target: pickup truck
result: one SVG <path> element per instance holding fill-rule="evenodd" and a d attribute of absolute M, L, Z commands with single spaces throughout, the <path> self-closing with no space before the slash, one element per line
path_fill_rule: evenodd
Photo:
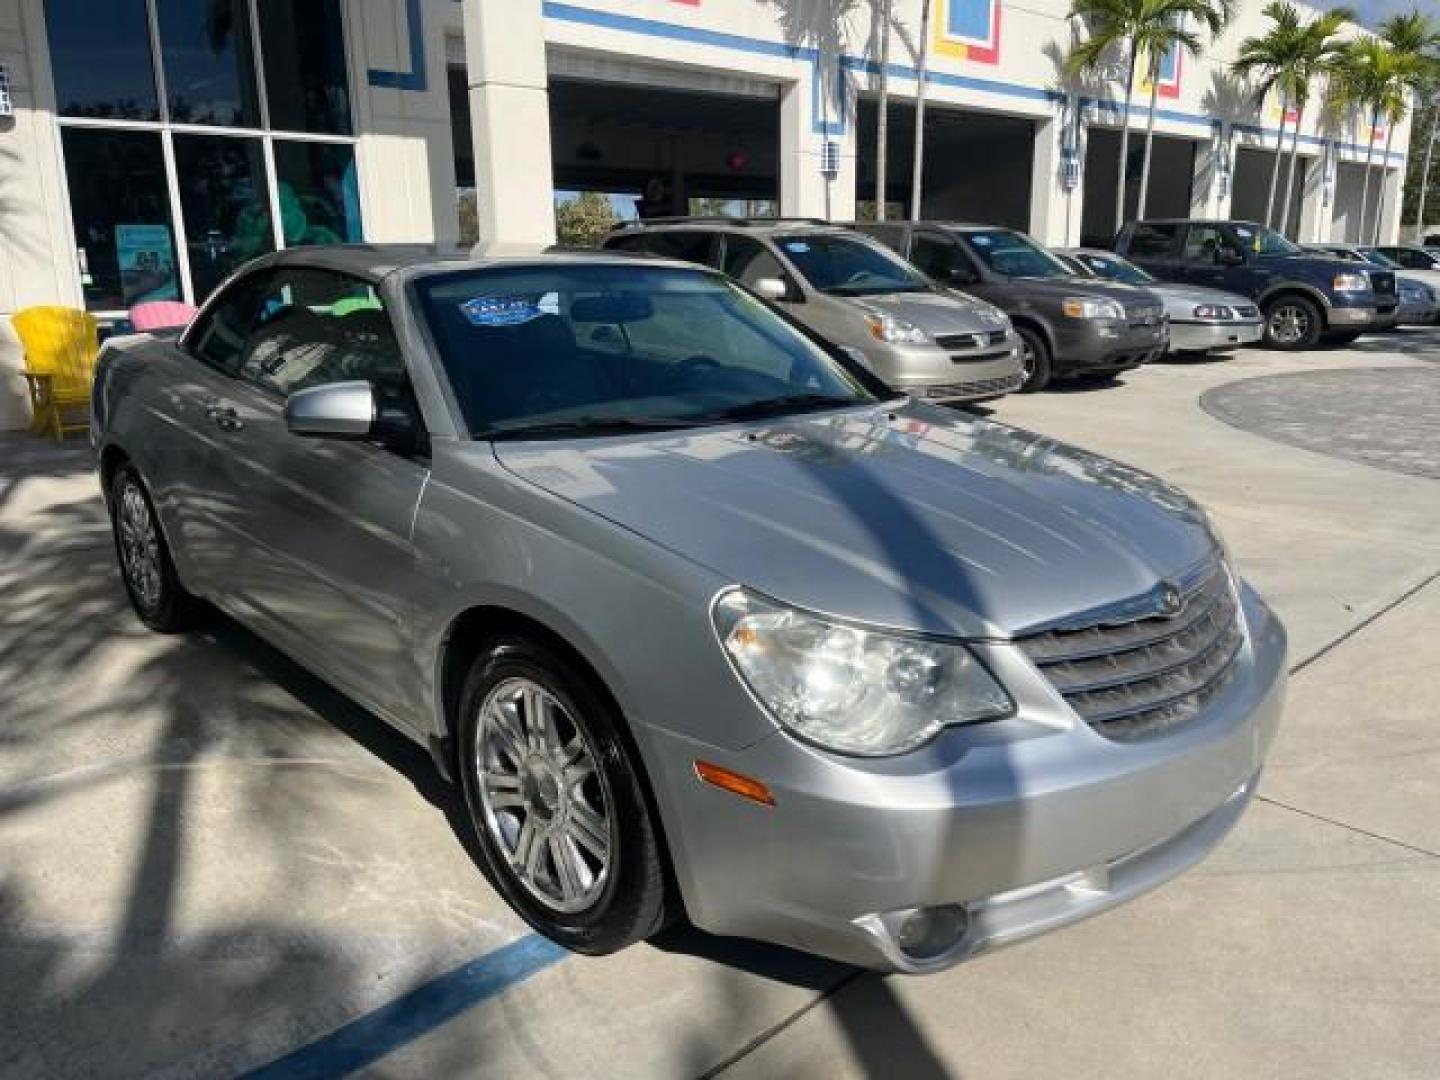
<path fill-rule="evenodd" d="M 1127 223 L 1117 237 L 1116 251 L 1160 279 L 1221 289 L 1253 298 L 1263 312 L 1265 345 L 1282 350 L 1311 349 L 1321 342 L 1344 344 L 1367 332 L 1394 326 L 1398 301 L 1394 272 L 1377 267 L 1360 267 L 1332 257 L 1307 252 L 1277 232 L 1255 222 L 1175 219 L 1149 219 Z"/>

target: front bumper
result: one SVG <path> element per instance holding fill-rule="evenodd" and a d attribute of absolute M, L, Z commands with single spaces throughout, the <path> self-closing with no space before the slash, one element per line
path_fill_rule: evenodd
<path fill-rule="evenodd" d="M 1104 910 L 1165 881 L 1202 859 L 1222 838 L 1249 802 L 1282 711 L 1287 643 L 1284 630 L 1258 597 L 1247 589 L 1243 601 L 1248 634 L 1234 677 L 1198 718 L 1138 744 L 1113 743 L 1079 720 L 1015 646 L 996 642 L 978 650 L 1016 698 L 1019 713 L 1005 721 L 952 729 L 923 749 L 888 760 L 845 758 L 808 747 L 779 732 L 743 750 L 724 753 L 654 729 L 649 732 L 673 859 L 689 915 L 698 926 L 715 933 L 761 938 L 877 969 L 925 973 Z M 963 938 L 921 961 L 900 950 L 892 929 L 896 912 L 962 904 L 970 920 Z M 759 806 L 697 782 L 693 762 L 701 757 L 765 782 L 776 798 L 774 807 Z"/>
<path fill-rule="evenodd" d="M 1378 305 L 1338 306 L 1329 308 L 1326 314 L 1329 327 L 1355 329 L 1363 328 L 1374 329 L 1383 329 L 1395 325 L 1398 309 L 1394 300 Z"/>
<path fill-rule="evenodd" d="M 948 351 L 937 346 L 892 346 L 868 356 L 872 370 L 893 388 L 922 399 L 946 401 L 976 401 L 999 396 L 1018 388 L 1024 381 L 1023 367 L 1018 348 L 1018 339 L 1011 335 L 1004 345 L 966 353 Z"/>
<path fill-rule="evenodd" d="M 1150 325 L 1134 326 L 1119 320 L 1086 320 L 1074 319 L 1056 323 L 1053 363 L 1055 373 L 1061 376 L 1097 372 L 1122 371 L 1159 359 L 1165 352 L 1169 343 L 1168 323 L 1163 320 Z"/>
<path fill-rule="evenodd" d="M 1257 342 L 1263 337 L 1263 323 L 1258 319 L 1251 321 L 1172 321 L 1170 325 L 1170 352 L 1195 352 L 1233 349 L 1241 346 Z"/>

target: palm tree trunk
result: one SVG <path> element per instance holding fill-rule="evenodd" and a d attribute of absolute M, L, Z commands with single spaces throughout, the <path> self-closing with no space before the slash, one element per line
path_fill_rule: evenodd
<path fill-rule="evenodd" d="M 1437 139 L 1440 135 L 1440 99 L 1437 99 L 1435 117 L 1432 123 L 1430 137 L 1427 143 L 1421 177 L 1418 203 L 1416 213 L 1414 242 L 1418 244 L 1423 242 L 1426 220 L 1425 215 L 1429 181 L 1434 149 Z"/>
<path fill-rule="evenodd" d="M 881 8 L 881 39 L 879 69 L 879 93 L 877 127 L 876 199 L 875 220 L 884 221 L 886 217 L 887 187 L 888 93 L 888 73 L 891 1 L 885 0 Z"/>
<path fill-rule="evenodd" d="M 915 131 L 914 138 L 914 154 L 912 164 L 912 186 L 910 204 L 910 220 L 915 221 L 921 220 L 924 166 L 924 131 L 928 34 L 931 11 L 931 0 L 922 0 L 922 6 L 918 48 Z"/>
<path fill-rule="evenodd" d="M 1280 126 L 1269 185 L 1265 216 L 1265 224 L 1269 227 L 1273 227 L 1273 211 L 1276 193 L 1281 160 L 1283 156 L 1283 143 L 1286 120 L 1288 113 L 1288 94 L 1282 91 L 1280 105 L 1281 117 Z"/>
<path fill-rule="evenodd" d="M 1158 57 L 1150 63 L 1150 92 L 1147 125 L 1142 160 L 1142 171 L 1137 210 L 1137 220 L 1145 217 L 1147 201 L 1154 128 L 1157 103 L 1159 71 L 1160 65 Z"/>
<path fill-rule="evenodd" d="M 1289 237 L 1290 213 L 1298 153 L 1298 140 L 1305 110 L 1305 101 L 1300 101 L 1297 106 L 1297 116 L 1292 134 L 1291 145 L 1282 208 L 1280 231 Z"/>
<path fill-rule="evenodd" d="M 1388 178 L 1388 168 L 1395 121 L 1391 118 L 1387 123 L 1387 133 L 1380 174 L 1373 239 L 1373 243 L 1378 245 L 1381 241 L 1381 230 L 1385 204 L 1386 189 Z"/>
<path fill-rule="evenodd" d="M 1377 114 L 1372 113 L 1369 129 L 1369 134 L 1362 186 L 1362 197 L 1358 224 L 1356 232 L 1356 243 L 1364 244 L 1366 211 L 1368 207 L 1368 198 L 1375 137 L 1375 124 L 1378 120 Z"/>
<path fill-rule="evenodd" d="M 1134 46 L 1132 40 L 1126 87 L 1126 91 L 1122 114 L 1122 126 L 1119 150 L 1119 164 L 1116 199 L 1115 230 L 1117 234 L 1125 222 L 1125 205 L 1127 190 L 1126 170 L 1128 155 L 1129 129 L 1136 62 Z"/>

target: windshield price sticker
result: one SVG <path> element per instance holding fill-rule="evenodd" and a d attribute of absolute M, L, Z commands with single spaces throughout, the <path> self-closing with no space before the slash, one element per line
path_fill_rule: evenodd
<path fill-rule="evenodd" d="M 987 247 L 994 243 L 990 237 L 982 235 L 975 235 L 971 237 L 973 243 L 978 246 Z"/>
<path fill-rule="evenodd" d="M 802 254 L 807 252 L 811 249 L 807 243 L 800 241 L 791 241 L 784 245 L 786 250 L 798 254 Z"/>
<path fill-rule="evenodd" d="M 461 312 L 472 325 L 479 327 L 502 327 L 519 325 L 537 319 L 544 313 L 539 306 L 522 297 L 476 297 L 459 305 Z"/>

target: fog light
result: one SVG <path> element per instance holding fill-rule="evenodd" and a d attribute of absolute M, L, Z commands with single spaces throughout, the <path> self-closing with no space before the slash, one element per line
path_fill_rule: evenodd
<path fill-rule="evenodd" d="M 896 937 L 899 948 L 911 958 L 919 960 L 930 959 L 947 951 L 963 938 L 968 928 L 968 913 L 959 904 L 919 909 L 907 916 L 901 924 Z"/>

